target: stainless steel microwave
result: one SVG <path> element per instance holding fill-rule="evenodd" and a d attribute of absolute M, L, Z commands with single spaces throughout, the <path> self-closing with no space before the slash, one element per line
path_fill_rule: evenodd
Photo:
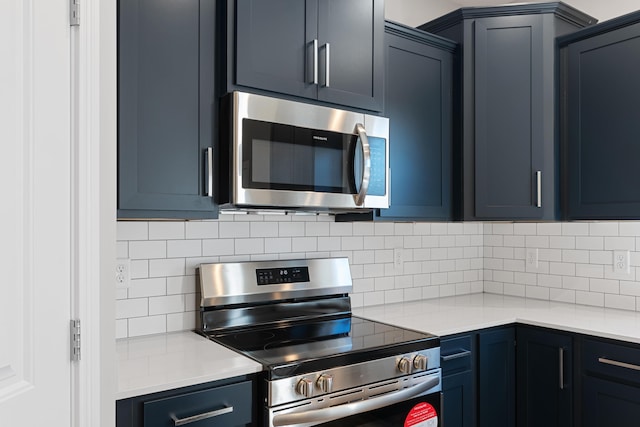
<path fill-rule="evenodd" d="M 234 91 L 225 98 L 223 107 L 227 121 L 221 142 L 221 175 L 228 178 L 220 188 L 222 210 L 265 210 L 347 212 L 389 207 L 389 122 L 388 118 Z"/>

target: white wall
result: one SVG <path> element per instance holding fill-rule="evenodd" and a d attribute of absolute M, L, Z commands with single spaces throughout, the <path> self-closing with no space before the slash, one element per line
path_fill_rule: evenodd
<path fill-rule="evenodd" d="M 462 0 L 451 1 L 447 0 L 385 0 L 385 15 L 387 19 L 415 27 L 461 7 L 472 6 L 490 6 L 509 3 L 518 3 L 518 1 Z M 640 2 L 636 0 L 564 0 L 564 2 L 602 21 L 635 11 L 640 9 Z"/>

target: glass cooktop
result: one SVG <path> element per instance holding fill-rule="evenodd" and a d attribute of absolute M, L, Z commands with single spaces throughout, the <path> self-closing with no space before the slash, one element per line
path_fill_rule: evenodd
<path fill-rule="evenodd" d="M 292 323 L 283 326 L 267 328 L 256 327 L 226 334 L 210 336 L 210 338 L 263 364 L 270 379 L 296 375 L 348 364 L 358 363 L 379 358 L 414 352 L 439 346 L 439 338 L 434 335 L 401 328 L 353 316 Z"/>

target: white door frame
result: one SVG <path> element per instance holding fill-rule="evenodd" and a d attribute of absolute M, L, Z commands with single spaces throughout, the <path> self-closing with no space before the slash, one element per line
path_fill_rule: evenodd
<path fill-rule="evenodd" d="M 74 427 L 94 426 L 115 427 L 116 360 L 115 345 L 115 282 L 114 277 L 116 253 L 116 117 L 117 105 L 116 88 L 116 0 L 83 0 L 80 4 L 80 25 L 72 29 L 71 45 L 72 51 L 72 139 L 74 186 L 72 197 L 73 222 L 73 261 L 72 316 L 82 320 L 82 359 L 72 367 L 72 419 Z"/>

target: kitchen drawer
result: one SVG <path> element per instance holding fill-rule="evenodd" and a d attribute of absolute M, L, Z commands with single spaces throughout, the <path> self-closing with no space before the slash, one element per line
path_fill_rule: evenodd
<path fill-rule="evenodd" d="M 465 335 L 441 340 L 441 365 L 443 376 L 449 375 L 470 370 L 472 369 L 472 360 L 473 358 L 472 335 Z"/>
<path fill-rule="evenodd" d="M 252 421 L 252 381 L 246 381 L 238 383 L 145 402 L 143 406 L 144 420 L 144 427 L 173 427 L 179 425 L 188 425 L 192 427 L 229 427 L 249 425 Z M 201 421 L 194 418 L 202 414 Z M 184 421 L 183 423 L 177 422 L 176 419 Z M 194 421 L 188 423 L 189 419 Z"/>
<path fill-rule="evenodd" d="M 583 371 L 600 376 L 604 376 L 630 383 L 640 384 L 640 346 L 622 345 L 608 342 L 585 339 L 583 343 L 582 361 Z"/>

